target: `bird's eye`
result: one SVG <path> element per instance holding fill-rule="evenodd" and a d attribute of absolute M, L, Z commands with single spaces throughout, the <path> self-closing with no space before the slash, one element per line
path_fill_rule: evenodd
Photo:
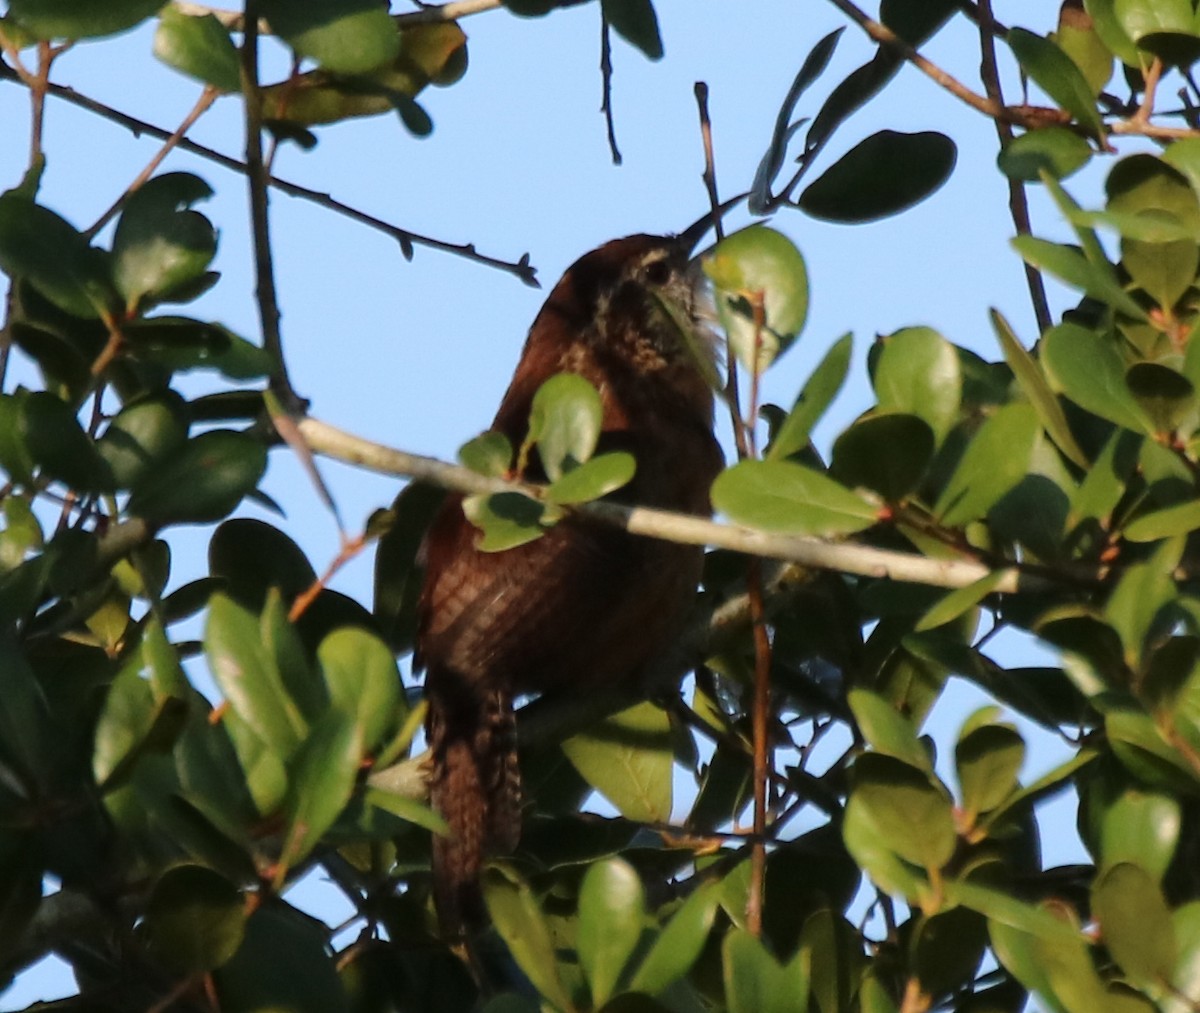
<path fill-rule="evenodd" d="M 644 269 L 644 278 L 650 285 L 659 286 L 666 284 L 671 276 L 671 268 L 666 259 L 658 259 L 647 264 Z"/>

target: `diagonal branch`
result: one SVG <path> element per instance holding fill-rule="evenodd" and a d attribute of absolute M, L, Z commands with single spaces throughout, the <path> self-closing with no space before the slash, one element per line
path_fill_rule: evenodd
<path fill-rule="evenodd" d="M 479 253 L 473 243 L 456 244 L 417 233 L 392 224 L 338 200 L 330 195 L 275 176 L 267 176 L 267 185 L 288 195 L 312 203 L 383 233 L 398 242 L 406 259 L 412 259 L 413 247 L 420 246 L 468 259 L 476 263 L 512 274 L 531 287 L 539 287 L 536 268 L 531 265 L 529 255 L 525 254 L 513 262 Z M 66 86 L 49 84 L 47 88 L 48 94 L 100 116 L 127 129 L 137 136 L 144 134 L 165 141 L 172 137 L 172 132 L 107 105 Z M 249 171 L 245 162 L 184 137 L 175 146 L 239 174 L 246 175 Z M 0 81 L 21 83 L 18 73 L 0 60 Z"/>

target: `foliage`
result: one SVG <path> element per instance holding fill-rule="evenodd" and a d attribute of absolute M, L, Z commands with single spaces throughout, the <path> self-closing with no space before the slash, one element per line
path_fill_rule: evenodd
<path fill-rule="evenodd" d="M 185 311 L 212 284 L 218 230 L 200 209 L 211 184 L 190 173 L 158 173 L 125 195 L 107 246 L 39 202 L 42 154 L 0 199 L 0 266 L 11 282 L 4 351 L 36 363 L 43 385 L 0 391 L 3 530 L 0 534 L 0 967 L 8 979 L 53 950 L 75 969 L 79 1009 L 528 1010 L 1020 1010 L 1031 992 L 1043 1008 L 1068 1013 L 1195 1009 L 1200 1002 L 1200 884 L 1194 864 L 1200 791 L 1200 342 L 1200 130 L 1189 66 L 1200 57 L 1200 23 L 1187 0 L 1065 3 L 1057 25 L 1007 31 L 1007 55 L 1053 105 L 1003 108 L 993 81 L 980 110 L 1023 129 L 998 158 L 1019 199 L 1026 181 L 1048 191 L 1075 241 L 1018 235 L 1013 254 L 1078 291 L 1078 304 L 1031 343 L 993 311 L 998 356 L 989 363 L 924 326 L 881 337 L 865 355 L 876 403 L 835 438 L 826 462 L 808 440 L 843 384 L 854 352 L 849 335 L 831 348 L 789 409 L 761 405 L 771 437 L 756 455 L 760 377 L 801 336 L 810 295 L 803 256 L 778 230 L 755 224 L 720 243 L 705 262 L 750 410 L 738 423 L 747 455 L 717 478 L 712 502 L 736 526 L 798 537 L 772 546 L 823 549 L 825 571 L 791 569 L 768 585 L 769 655 L 746 622 L 712 623 L 685 689 L 531 742 L 522 759 L 532 808 L 520 852 L 488 869 L 484 997 L 436 929 L 429 902 L 428 839 L 445 828 L 421 797 L 418 693 L 394 659 L 411 648 L 421 534 L 441 496 L 427 485 L 410 484 L 347 551 L 380 540 L 371 608 L 329 590 L 281 528 L 234 514 L 246 498 L 274 507 L 257 487 L 281 438 L 297 446 L 281 352 L 268 328 L 260 344 Z M 414 135 L 433 129 L 416 98 L 427 85 L 452 85 L 466 70 L 465 36 L 456 24 L 394 20 L 373 0 L 310 0 L 250 5 L 295 52 L 294 73 L 259 87 L 240 68 L 254 50 L 222 21 L 154 0 L 12 0 L 0 28 L 8 68 L 37 96 L 60 40 L 101 37 L 158 17 L 154 55 L 210 92 L 232 94 L 282 139 L 352 117 L 394 111 Z M 792 118 L 842 40 L 827 36 L 802 63 L 754 182 L 749 206 L 855 222 L 899 212 L 931 194 L 955 168 L 955 144 L 941 133 L 880 130 L 823 164 L 824 145 L 962 5 L 945 0 L 883 0 L 873 56 L 831 89 L 811 120 Z M 465 508 L 488 551 L 517 545 L 625 486 L 638 464 L 627 453 L 598 453 L 598 393 L 576 377 L 558 376 L 540 389 L 524 446 L 487 434 L 463 446 Z M 1086 866 L 1043 867 L 1037 803 L 1060 791 L 1078 792 Z M 333 932 L 289 903 L 288 886 L 319 868 L 352 902 L 361 934 L 334 953 Z M 762 573 L 744 554 L 711 550 L 699 602 L 705 616 L 741 609 Z M 971 715 L 941 758 L 923 730 L 951 675 L 973 682 L 998 702 Z M 753 801 L 755 665 L 770 677 L 767 841 L 741 829 Z M 655 60 L 664 50 L 651 0 L 602 0 L 601 22 Z M 1007 712 L 1064 737 L 1071 754 L 1058 768 L 1023 778 L 1027 740 Z M 1056 652 L 1053 667 L 1009 667 L 987 644 L 1002 629 L 1027 631 Z M 181 573 L 170 548 L 178 527 L 210 524 L 207 575 Z M 1109 159 L 1103 207 L 1081 205 L 1062 182 L 1092 159 Z M 1188 87 L 1178 129 L 1156 126 L 1156 90 L 1166 74 Z M 550 483 L 540 489 L 496 484 L 535 452 Z M 1156 136 L 1164 145 L 1114 158 L 1114 138 Z M 512 15 L 545 16 L 566 2 L 506 0 Z M 620 815 L 603 819 L 580 810 L 593 789 Z M 204 665 L 221 697 L 209 702 L 192 684 Z M 779 182 L 801 131 L 798 170 Z M 1129 96 L 1107 93 L 1116 66 Z M 983 45 L 996 44 L 980 3 Z"/>

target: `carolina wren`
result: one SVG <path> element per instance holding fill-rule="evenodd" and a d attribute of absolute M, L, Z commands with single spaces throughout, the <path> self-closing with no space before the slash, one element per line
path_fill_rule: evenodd
<path fill-rule="evenodd" d="M 419 606 L 417 662 L 427 667 L 428 737 L 432 754 L 431 797 L 450 828 L 450 836 L 434 838 L 433 852 L 434 899 L 444 931 L 454 938 L 485 920 L 478 878 L 485 856 L 514 850 L 520 835 L 520 792 L 513 707 L 513 696 L 529 692 L 580 693 L 637 679 L 681 631 L 701 573 L 702 549 L 636 536 L 570 515 L 534 541 L 496 554 L 476 550 L 476 531 L 463 515 L 460 496 L 450 496 L 429 529 L 423 549 L 426 571 Z M 613 498 L 633 504 L 708 515 L 710 486 L 723 462 L 713 431 L 713 397 L 694 355 L 706 342 L 697 321 L 698 274 L 688 265 L 688 242 L 670 237 L 635 235 L 609 242 L 579 259 L 558 282 L 532 325 L 520 359 L 492 426 L 518 447 L 526 436 L 532 398 L 543 381 L 559 372 L 579 373 L 598 389 L 604 410 L 599 450 L 625 449 L 637 458 L 636 476 Z M 531 465 L 521 478 L 545 480 Z"/>

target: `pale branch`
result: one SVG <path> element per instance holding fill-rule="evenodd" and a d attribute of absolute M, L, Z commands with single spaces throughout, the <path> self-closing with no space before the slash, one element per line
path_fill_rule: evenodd
<path fill-rule="evenodd" d="M 408 230 L 385 221 L 338 200 L 330 195 L 272 175 L 267 177 L 267 185 L 287 195 L 312 203 L 383 233 L 398 242 L 406 259 L 411 259 L 413 247 L 420 246 L 461 257 L 513 275 L 531 287 L 539 287 L 536 268 L 530 265 L 528 253 L 514 262 L 479 253 L 473 243 L 455 244 Z M 172 137 L 173 132 L 118 110 L 66 86 L 49 84 L 46 93 L 97 115 L 131 131 L 136 136 L 143 134 L 165 141 Z M 242 175 L 249 171 L 243 161 L 183 137 L 176 147 Z M 22 83 L 19 74 L 0 60 L 0 81 Z"/>
<path fill-rule="evenodd" d="M 993 572 L 984 563 L 962 559 L 940 559 L 847 542 L 832 542 L 816 537 L 763 532 L 681 513 L 598 501 L 570 508 L 576 513 L 635 534 L 686 544 L 709 546 L 841 573 L 951 589 L 967 587 Z M 310 417 L 299 421 L 299 430 L 316 453 L 387 475 L 411 478 L 454 491 L 469 494 L 516 492 L 536 498 L 539 490 L 533 486 L 488 476 L 434 458 L 409 453 L 365 440 Z M 1021 572 L 1019 566 L 994 589 L 996 593 L 1012 593 L 1048 587 L 1049 578 L 1033 571 Z M 1098 571 L 1082 568 L 1063 575 L 1068 581 L 1093 581 L 1103 576 Z"/>
<path fill-rule="evenodd" d="M 502 0 L 456 0 L 442 5 L 430 5 L 413 12 L 393 15 L 392 19 L 399 26 L 444 23 L 504 6 Z M 241 12 L 183 0 L 175 0 L 173 6 L 183 13 L 192 16 L 211 15 L 228 30 L 241 32 L 243 24 L 243 16 Z M 259 32 L 264 35 L 272 34 L 266 19 L 259 19 Z"/>

